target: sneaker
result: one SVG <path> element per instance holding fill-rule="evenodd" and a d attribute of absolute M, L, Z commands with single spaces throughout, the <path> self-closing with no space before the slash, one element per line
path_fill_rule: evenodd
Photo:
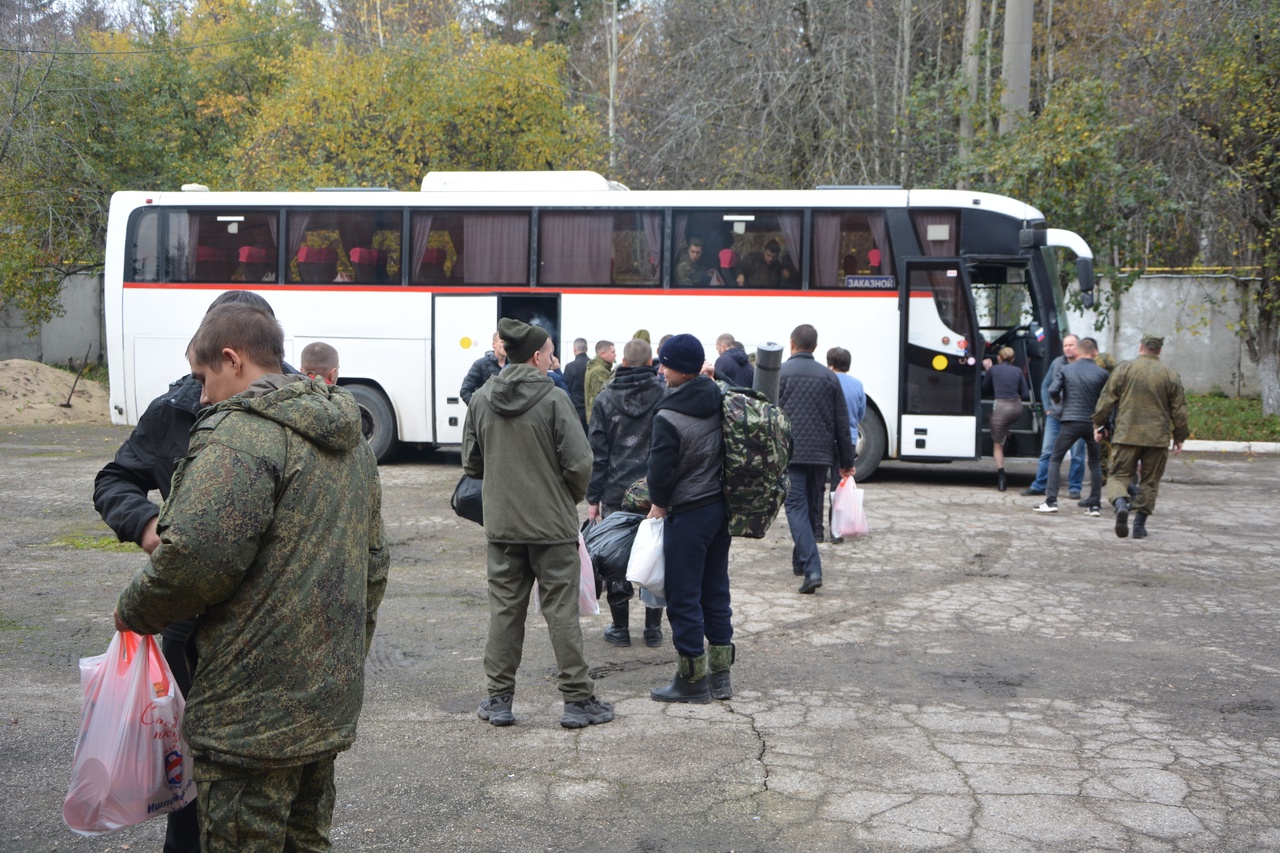
<path fill-rule="evenodd" d="M 1038 513 L 1057 513 L 1059 510 L 1057 505 L 1045 502 L 1034 508 L 1034 511 Z"/>
<path fill-rule="evenodd" d="M 564 703 L 564 711 L 559 723 L 565 728 L 581 728 L 589 725 L 606 723 L 614 720 L 614 712 L 612 703 L 604 702 L 593 696 L 586 700 Z"/>
<path fill-rule="evenodd" d="M 1070 490 L 1069 493 L 1069 499 L 1081 499 L 1081 490 Z"/>
<path fill-rule="evenodd" d="M 1093 518 L 1099 518 L 1101 515 L 1099 506 L 1088 506 L 1085 510 L 1085 516 Z"/>
<path fill-rule="evenodd" d="M 1042 496 L 1046 493 L 1044 490 L 1036 489 L 1029 487 L 1024 489 L 1019 493 L 1023 496 Z"/>
<path fill-rule="evenodd" d="M 649 647 L 659 647 L 662 643 L 662 628 L 657 626 L 650 628 L 644 628 L 643 637 L 645 645 Z"/>
<path fill-rule="evenodd" d="M 486 721 L 495 726 L 505 726 L 513 724 L 515 720 L 512 710 L 513 694 L 509 692 L 495 696 L 490 696 L 481 703 L 477 710 L 477 714 L 480 719 Z"/>

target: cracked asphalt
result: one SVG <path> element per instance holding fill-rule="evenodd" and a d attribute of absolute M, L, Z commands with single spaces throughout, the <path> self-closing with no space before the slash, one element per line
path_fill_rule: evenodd
<path fill-rule="evenodd" d="M 1017 492 L 1031 480 L 1033 462 L 1012 461 L 1010 492 L 996 492 L 989 462 L 930 466 L 887 464 L 866 487 L 871 536 L 860 542 L 822 546 L 826 583 L 814 596 L 797 595 L 785 518 L 761 541 L 735 540 L 730 559 L 738 662 L 733 671 L 735 699 L 704 706 L 659 705 L 646 692 L 671 677 L 675 658 L 671 647 L 615 649 L 602 641 L 605 615 L 581 622 L 600 696 L 617 704 L 616 722 L 573 731 L 560 728 L 553 658 L 539 616 L 531 615 L 512 728 L 493 728 L 474 716 L 484 688 L 481 659 L 487 619 L 482 531 L 452 515 L 447 502 L 459 474 L 457 453 L 407 453 L 381 470 L 394 561 L 370 659 L 366 703 L 355 748 L 340 757 L 333 837 L 336 850 L 559 851 L 1280 851 L 1280 566 L 1275 529 L 1280 457 L 1190 452 L 1171 460 L 1147 541 L 1117 540 L 1108 514 L 1096 521 L 1072 510 L 1043 518 Z M 0 850 L 157 850 L 161 847 L 163 820 L 97 839 L 77 838 L 59 820 L 80 712 L 76 660 L 105 650 L 115 596 L 143 559 L 140 552 L 100 548 L 108 533 L 91 508 L 92 480 L 127 432 L 109 427 L 10 428 L 0 445 Z"/>

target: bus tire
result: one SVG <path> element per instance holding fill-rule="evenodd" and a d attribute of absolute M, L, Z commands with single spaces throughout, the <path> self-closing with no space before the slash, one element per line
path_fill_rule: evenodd
<path fill-rule="evenodd" d="M 855 456 L 856 479 L 864 482 L 871 479 L 884 457 L 887 441 L 886 430 L 880 415 L 869 406 L 866 413 L 859 425 L 859 445 Z"/>
<path fill-rule="evenodd" d="M 384 394 L 374 387 L 362 384 L 349 384 L 344 386 L 354 397 L 360 409 L 362 432 L 379 462 L 388 457 L 396 445 L 396 427 L 393 409 Z"/>

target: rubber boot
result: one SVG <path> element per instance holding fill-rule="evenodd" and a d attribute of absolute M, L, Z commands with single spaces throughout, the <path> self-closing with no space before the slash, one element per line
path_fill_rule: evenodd
<path fill-rule="evenodd" d="M 1135 513 L 1132 529 L 1132 535 L 1134 539 L 1146 538 L 1148 534 L 1145 525 L 1149 514 L 1139 511 Z"/>
<path fill-rule="evenodd" d="M 1004 492 L 1007 487 L 1007 482 L 1005 469 L 999 468 L 997 471 L 997 485 L 998 491 Z"/>
<path fill-rule="evenodd" d="M 696 657 L 679 656 L 677 670 L 670 684 L 665 687 L 650 690 L 651 699 L 660 702 L 671 702 L 701 704 L 711 703 L 711 696 L 707 674 L 707 655 L 705 652 Z"/>
<path fill-rule="evenodd" d="M 604 638 L 607 643 L 620 647 L 629 647 L 631 643 L 629 632 L 629 598 L 620 600 L 612 588 L 607 593 L 613 624 L 604 629 Z"/>
<path fill-rule="evenodd" d="M 1130 504 L 1128 499 L 1121 497 L 1114 500 L 1115 514 L 1115 529 L 1116 535 L 1120 538 L 1125 538 L 1129 535 L 1128 518 L 1130 508 Z"/>
<path fill-rule="evenodd" d="M 662 631 L 661 627 L 663 614 L 663 608 L 657 608 L 645 607 L 645 628 L 643 634 L 645 645 L 651 647 L 659 647 L 662 642 Z"/>
<path fill-rule="evenodd" d="M 730 669 L 736 658 L 736 646 L 731 643 L 727 645 L 710 645 L 708 651 L 708 674 L 710 694 L 714 698 L 720 700 L 726 700 L 733 698 L 733 693 L 730 676 Z"/>

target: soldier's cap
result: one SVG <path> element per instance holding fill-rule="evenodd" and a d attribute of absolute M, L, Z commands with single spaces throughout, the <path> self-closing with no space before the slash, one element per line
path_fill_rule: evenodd
<path fill-rule="evenodd" d="M 660 347 L 660 360 L 661 364 L 681 373 L 690 374 L 696 374 L 700 372 L 705 360 L 705 350 L 701 342 L 694 336 L 690 334 L 677 334 Z"/>
<path fill-rule="evenodd" d="M 1164 340 L 1163 336 L 1159 336 L 1151 334 L 1144 334 L 1141 339 L 1141 344 L 1146 347 L 1157 350 L 1162 349 Z"/>
<path fill-rule="evenodd" d="M 503 318 L 498 325 L 498 332 L 504 343 L 509 363 L 518 364 L 527 362 L 543 345 L 549 338 L 548 332 L 540 327 L 509 318 Z"/>

